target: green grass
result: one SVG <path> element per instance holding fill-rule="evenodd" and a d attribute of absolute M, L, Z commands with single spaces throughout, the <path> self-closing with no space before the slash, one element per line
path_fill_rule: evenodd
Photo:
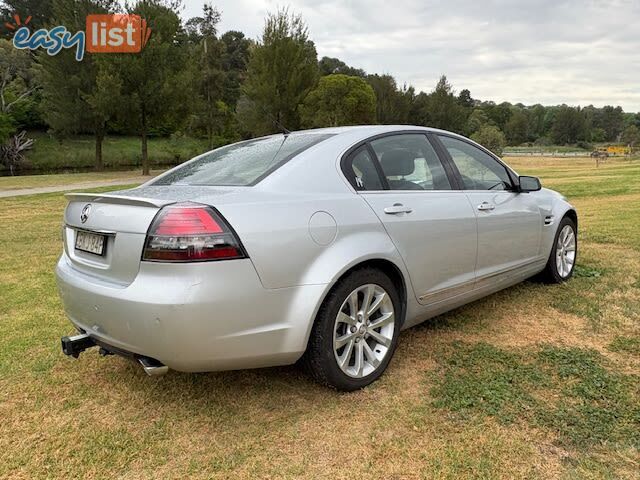
<path fill-rule="evenodd" d="M 92 169 L 95 163 L 95 139 L 90 136 L 73 136 L 60 142 L 44 132 L 30 132 L 29 136 L 35 140 L 33 149 L 28 152 L 25 168 L 46 172 L 58 173 L 62 171 L 72 171 Z M 148 142 L 148 152 L 151 165 L 155 168 L 178 164 L 208 150 L 206 141 L 184 137 L 180 137 L 176 139 L 151 137 Z M 114 136 L 106 137 L 103 144 L 103 160 L 106 169 L 130 169 L 141 166 L 141 142 L 138 136 Z"/>
<path fill-rule="evenodd" d="M 640 335 L 635 337 L 631 336 L 619 336 L 615 337 L 613 341 L 609 344 L 608 349 L 615 352 L 626 353 L 637 356 L 640 356 Z"/>
<path fill-rule="evenodd" d="M 471 344 L 453 343 L 451 350 L 444 358 L 442 374 L 431 391 L 436 406 L 467 415 L 479 414 L 493 416 L 502 422 L 528 422 L 534 427 L 547 429 L 561 446 L 583 450 L 596 446 L 610 446 L 615 448 L 640 447 L 640 404 L 637 399 L 640 392 L 638 375 L 624 375 L 610 370 L 604 357 L 594 350 L 544 345 L 533 350 L 511 351 L 483 343 Z"/>
<path fill-rule="evenodd" d="M 431 392 L 435 406 L 463 413 L 480 413 L 496 416 L 500 421 L 509 423 L 521 416 L 524 411 L 531 410 L 535 400 L 528 392 L 534 385 L 541 385 L 545 378 L 540 370 L 522 361 L 520 355 L 499 349 L 489 344 L 481 343 L 470 346 L 457 342 L 451 345 L 452 351 L 444 355 L 445 369 L 441 383 L 436 383 Z"/>
<path fill-rule="evenodd" d="M 203 374 L 170 373 L 162 378 L 148 378 L 133 362 L 88 352 L 75 361 L 60 354 L 59 337 L 73 332 L 58 297 L 53 272 L 60 250 L 60 224 L 65 201 L 60 193 L 0 199 L 0 448 L 0 478 L 329 478 L 637 479 L 640 461 L 639 422 L 640 254 L 640 194 L 633 185 L 622 193 L 614 188 L 618 180 L 639 181 L 635 163 L 609 162 L 599 168 L 583 160 L 513 159 L 520 173 L 539 175 L 545 185 L 561 184 L 580 214 L 579 259 L 575 277 L 563 286 L 526 282 L 405 331 L 387 374 L 364 391 L 342 394 L 317 386 L 295 367 Z M 41 181 L 64 183 L 75 177 L 68 176 Z"/>
<path fill-rule="evenodd" d="M 552 346 L 544 346 L 537 354 L 537 362 L 549 376 L 554 387 L 554 395 L 552 400 L 547 400 L 536 413 L 538 424 L 555 431 L 561 442 L 583 449 L 610 444 L 615 447 L 627 447 L 640 448 L 640 404 L 636 401 L 640 393 L 639 375 L 620 374 L 607 367 L 607 362 L 597 351 L 580 348 L 560 348 Z"/>

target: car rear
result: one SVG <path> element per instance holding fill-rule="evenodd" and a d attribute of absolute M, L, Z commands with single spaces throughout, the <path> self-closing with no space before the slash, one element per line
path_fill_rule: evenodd
<path fill-rule="evenodd" d="M 101 347 L 103 353 L 119 353 L 155 365 L 183 371 L 208 371 L 293 363 L 304 350 L 306 328 L 293 328 L 311 317 L 324 287 L 316 285 L 271 289 L 264 287 L 248 252 L 242 244 L 242 232 L 237 232 L 223 214 L 230 204 L 226 196 L 241 199 L 245 185 L 230 186 L 224 180 L 252 182 L 265 172 L 255 167 L 250 176 L 240 179 L 233 170 L 211 172 L 206 168 L 220 159 L 209 162 L 188 162 L 149 187 L 112 194 L 69 194 L 63 229 L 64 250 L 56 269 L 58 285 L 65 311 L 80 334 L 66 339 L 66 353 L 74 354 L 93 343 Z M 220 185 L 196 185 L 185 182 L 194 173 L 199 180 L 216 177 Z M 261 164 L 263 170 L 271 168 L 276 156 Z M 305 142 L 300 141 L 293 147 L 293 155 Z"/>

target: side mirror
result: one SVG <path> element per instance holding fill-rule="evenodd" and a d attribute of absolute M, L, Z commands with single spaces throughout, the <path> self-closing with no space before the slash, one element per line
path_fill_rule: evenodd
<path fill-rule="evenodd" d="M 530 176 L 519 176 L 519 191 L 524 193 L 527 192 L 539 191 L 542 188 L 540 180 L 536 177 Z"/>

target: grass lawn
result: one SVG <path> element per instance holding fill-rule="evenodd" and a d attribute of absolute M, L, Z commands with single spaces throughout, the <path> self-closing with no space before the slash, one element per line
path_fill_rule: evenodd
<path fill-rule="evenodd" d="M 95 160 L 95 142 L 94 137 L 85 135 L 74 136 L 62 141 L 57 140 L 43 132 L 29 132 L 29 137 L 35 139 L 33 149 L 27 153 L 27 168 L 35 169 L 44 172 L 58 173 L 62 171 L 74 171 L 93 168 Z M 151 137 L 148 142 L 148 153 L 152 167 L 176 165 L 208 150 L 206 141 L 184 137 L 175 139 Z M 141 165 L 141 142 L 139 138 L 134 136 L 117 136 L 113 135 L 105 138 L 103 145 L 103 160 L 106 168 L 130 170 Z"/>
<path fill-rule="evenodd" d="M 147 180 L 153 176 L 160 174 L 164 170 L 155 170 L 151 171 L 151 177 L 142 177 L 141 170 L 136 170 L 81 173 L 54 174 L 44 175 L 31 175 L 0 177 L 0 192 L 9 190 L 33 188 L 48 187 L 55 187 L 87 182 L 101 182 L 118 181 L 132 179 L 138 179 L 142 182 Z"/>
<path fill-rule="evenodd" d="M 640 162 L 610 161 L 596 169 L 592 160 L 529 158 L 507 159 L 522 174 L 540 175 L 544 185 L 560 189 L 577 207 L 580 217 L 580 254 L 575 279 L 563 285 L 521 284 L 402 333 L 399 347 L 386 375 L 370 388 L 350 394 L 339 394 L 316 385 L 295 367 L 206 374 L 171 373 L 161 378 L 148 378 L 139 367 L 123 359 L 87 353 L 75 361 L 61 355 L 59 337 L 72 332 L 56 292 L 53 269 L 60 252 L 60 223 L 65 201 L 59 193 L 0 200 L 0 394 L 0 478 L 407 478 L 638 479 L 640 456 Z"/>

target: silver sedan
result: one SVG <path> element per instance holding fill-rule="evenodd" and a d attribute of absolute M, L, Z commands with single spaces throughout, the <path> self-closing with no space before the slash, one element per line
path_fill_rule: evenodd
<path fill-rule="evenodd" d="M 397 345 L 400 331 L 447 311 L 537 275 L 548 282 L 562 282 L 571 278 L 577 255 L 577 213 L 561 194 L 542 188 L 537 178 L 518 175 L 488 150 L 462 136 L 434 129 L 404 126 L 361 126 L 304 131 L 270 136 L 233 144 L 198 156 L 139 187 L 108 194 L 69 194 L 64 220 L 64 251 L 55 270 L 66 313 L 79 333 L 62 339 L 63 352 L 76 357 L 89 347 L 98 346 L 102 354 L 122 354 L 139 362 L 149 374 L 161 374 L 170 369 L 190 372 L 248 368 L 292 364 L 301 358 L 313 377 L 324 384 L 346 391 L 361 388 L 376 380 L 387 367 Z"/>

